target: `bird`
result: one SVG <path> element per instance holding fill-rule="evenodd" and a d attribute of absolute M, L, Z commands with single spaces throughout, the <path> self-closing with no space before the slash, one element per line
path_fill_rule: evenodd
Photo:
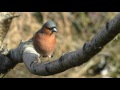
<path fill-rule="evenodd" d="M 40 54 L 40 58 L 41 56 L 44 57 L 52 58 L 53 57 L 53 53 L 55 49 L 56 43 L 56 38 L 55 33 L 57 32 L 56 25 L 52 20 L 49 20 L 44 24 L 43 25 L 41 28 L 42 29 L 40 29 L 34 34 L 33 39 L 33 44 L 34 48 L 36 51 L 36 52 Z"/>

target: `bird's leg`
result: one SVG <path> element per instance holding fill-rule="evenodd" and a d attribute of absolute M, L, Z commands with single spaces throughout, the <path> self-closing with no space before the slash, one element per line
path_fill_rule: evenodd
<path fill-rule="evenodd" d="M 51 57 L 52 59 L 53 55 L 48 55 L 47 57 L 47 61 L 51 60 L 50 59 Z"/>
<path fill-rule="evenodd" d="M 54 55 L 51 55 L 51 59 L 53 56 Z"/>
<path fill-rule="evenodd" d="M 50 58 L 53 56 L 49 55 L 46 57 Z"/>

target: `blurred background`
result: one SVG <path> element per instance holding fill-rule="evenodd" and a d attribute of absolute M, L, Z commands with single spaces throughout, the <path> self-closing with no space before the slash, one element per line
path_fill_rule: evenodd
<path fill-rule="evenodd" d="M 8 48 L 11 49 L 16 48 L 20 42 L 20 40 L 26 41 L 30 39 L 36 31 L 38 31 L 45 22 L 49 20 L 53 20 L 57 25 L 58 33 L 56 34 L 57 42 L 57 43 L 54 56 L 52 60 L 58 59 L 63 53 L 76 50 L 82 48 L 85 42 L 91 40 L 94 36 L 100 29 L 103 26 L 116 15 L 117 15 L 117 12 L 17 12 L 16 15 L 20 14 L 20 17 L 18 18 L 13 19 L 10 29 L 6 36 L 4 40 L 4 44 L 8 44 Z M 19 64 L 4 77 L 9 78 L 97 78 L 95 77 L 103 78 L 116 77 L 120 77 L 120 54 L 119 56 L 120 50 L 120 46 L 119 35 L 107 45 L 104 48 L 100 53 L 95 56 L 88 62 L 80 66 L 69 69 L 61 73 L 55 74 L 56 75 L 44 76 L 40 76 L 31 74 L 27 69 L 23 63 Z"/>

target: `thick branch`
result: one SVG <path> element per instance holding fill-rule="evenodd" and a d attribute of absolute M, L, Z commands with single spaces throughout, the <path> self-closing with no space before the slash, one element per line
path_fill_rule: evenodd
<path fill-rule="evenodd" d="M 8 50 L 5 48 L 1 47 L 3 42 L 4 38 L 6 35 L 9 29 L 13 18 L 17 17 L 19 16 L 14 16 L 15 12 L 1 12 L 0 15 L 0 75 L 2 73 L 6 73 L 7 72 L 15 66 L 18 62 L 14 62 L 7 57 L 6 58 L 6 54 L 8 53 Z"/>
<path fill-rule="evenodd" d="M 58 59 L 54 61 L 46 63 L 39 63 L 35 62 L 37 61 L 39 56 L 37 52 L 34 49 L 32 45 L 32 39 L 26 42 L 23 42 L 18 46 L 19 47 L 10 51 L 8 57 L 14 61 L 21 62 L 23 61 L 26 66 L 29 70 L 31 72 L 34 74 L 39 75 L 43 75 L 43 76 L 56 74 L 64 71 L 70 68 L 81 65 L 86 62 L 90 60 L 90 58 L 91 58 L 102 50 L 105 45 L 109 42 L 119 33 L 120 33 L 120 14 L 118 14 L 114 19 L 110 21 L 95 35 L 91 41 L 85 43 L 83 47 L 80 49 L 76 51 L 70 52 L 65 54 Z"/>

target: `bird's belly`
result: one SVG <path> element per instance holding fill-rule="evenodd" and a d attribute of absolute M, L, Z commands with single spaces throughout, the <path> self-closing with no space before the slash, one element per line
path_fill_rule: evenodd
<path fill-rule="evenodd" d="M 45 44 L 42 43 L 42 44 L 39 44 L 39 52 L 40 52 L 40 54 L 42 54 L 44 57 L 45 55 L 51 55 L 53 53 L 54 50 L 54 47 L 55 47 L 54 45 L 51 45 L 50 44 L 46 42 Z M 42 45 L 43 44 L 43 45 Z"/>
<path fill-rule="evenodd" d="M 54 39 L 50 40 L 52 39 L 49 40 L 48 38 L 47 40 L 43 39 L 39 41 L 35 41 L 38 43 L 33 43 L 36 47 L 35 48 L 38 53 L 42 56 L 51 56 L 53 54 L 55 46 L 56 40 Z"/>

